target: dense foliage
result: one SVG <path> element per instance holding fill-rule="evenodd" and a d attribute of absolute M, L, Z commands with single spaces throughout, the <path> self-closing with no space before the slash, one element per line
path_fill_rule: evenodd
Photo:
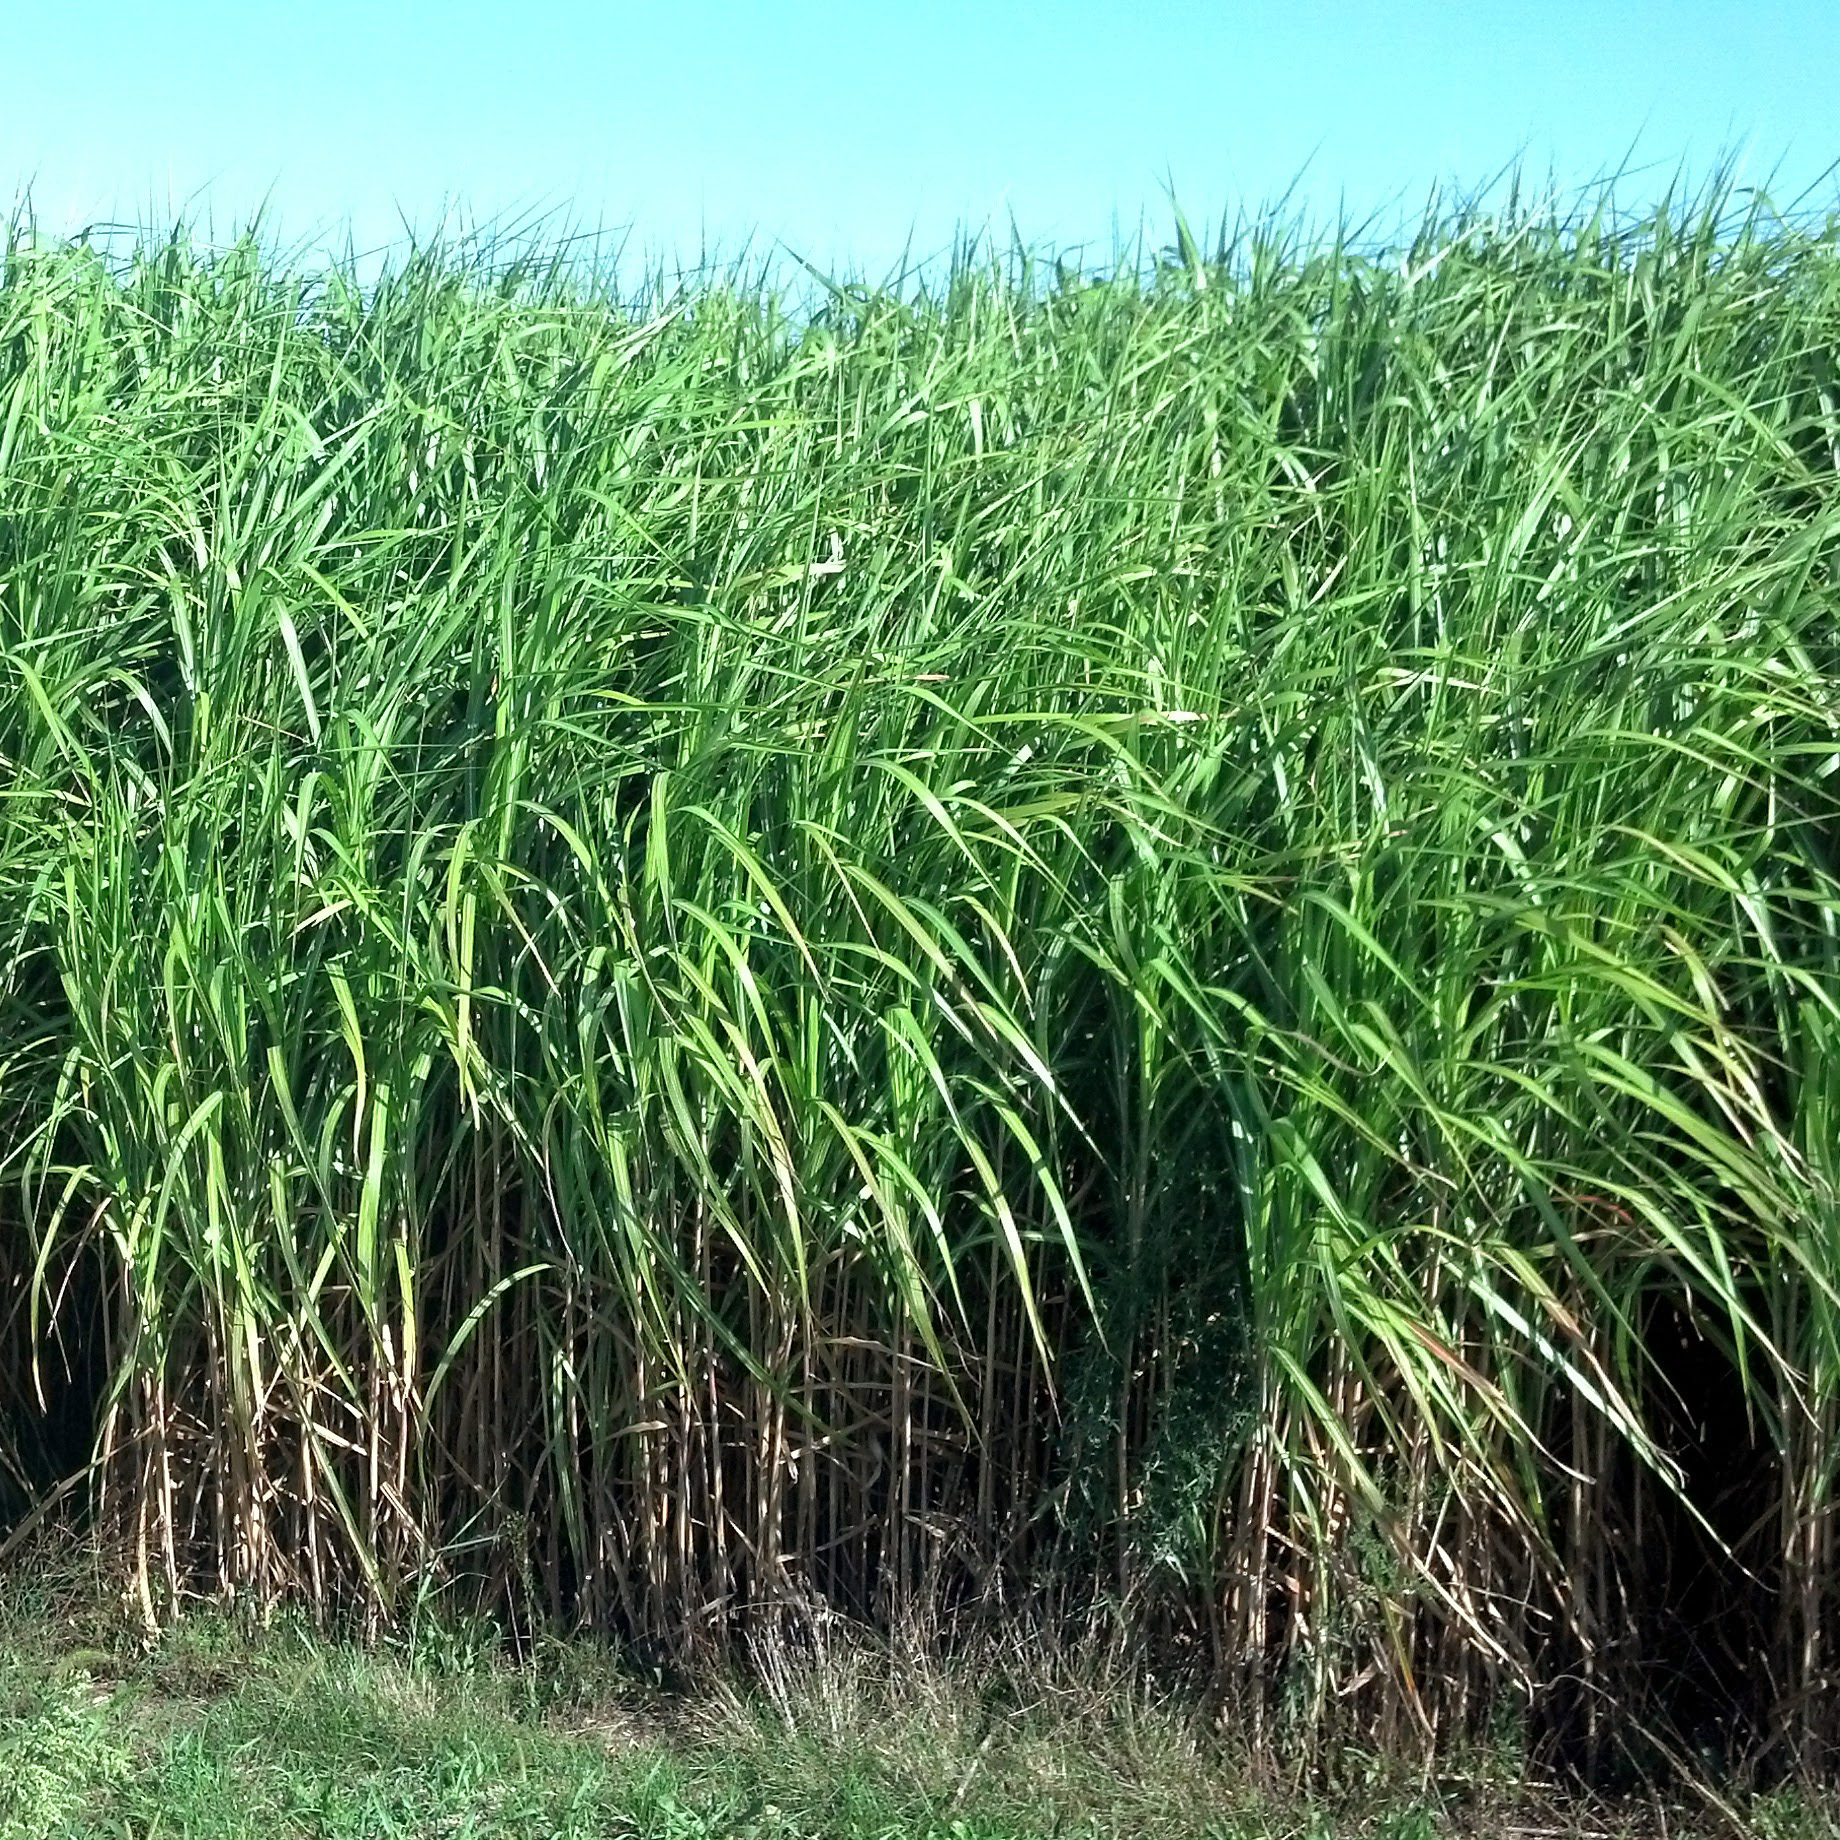
<path fill-rule="evenodd" d="M 0 1474 L 17 1510 L 62 1482 L 132 1554 L 149 1614 L 191 1589 L 391 1616 L 417 1591 L 692 1646 L 807 1609 L 1123 1600 L 1153 1636 L 1198 1642 L 1250 1721 L 1405 1739 L 1466 1727 L 1545 1680 L 1544 1718 L 1590 1747 L 1606 1704 L 1730 1722 L 1721 1682 L 1804 1757 L 1834 1732 L 1840 1109 L 1835 642 L 1840 284 L 1835 238 L 1720 199 L 1630 223 L 1608 211 L 1440 218 L 1380 256 L 1265 226 L 1100 280 L 1021 260 L 959 263 L 931 289 L 819 288 L 794 312 L 768 286 L 712 277 L 622 301 L 566 263 L 435 248 L 372 283 L 173 239 L 123 257 L 14 235 L 0 280 L 0 1219 Z"/>

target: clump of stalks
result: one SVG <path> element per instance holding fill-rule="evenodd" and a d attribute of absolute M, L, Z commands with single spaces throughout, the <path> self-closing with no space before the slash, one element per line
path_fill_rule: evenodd
<path fill-rule="evenodd" d="M 685 1651 L 831 1608 L 891 1619 L 921 1601 L 1128 1606 L 1144 1630 L 1202 1651 L 1258 1746 L 1282 1733 L 1428 1747 L 1532 1696 L 1586 1749 L 1607 1743 L 1605 1708 L 1669 1705 L 1665 1627 L 1686 1554 L 1756 1584 L 1758 1615 L 1695 1625 L 1743 1649 L 1788 1755 L 1811 1762 L 1836 1735 L 1834 1487 L 1840 1104 L 1835 650 L 1840 278 L 1836 239 L 1720 193 L 1630 222 L 1609 207 L 1443 214 L 1381 254 L 1260 222 L 1096 282 L 1017 257 L 962 261 L 930 288 L 822 290 L 796 309 L 764 282 L 714 277 L 624 300 L 561 260 L 429 247 L 369 284 L 175 236 L 120 257 L 13 235 L 0 279 L 0 1283 L 0 1490 L 18 1511 L 69 1475 L 128 1552 L 148 1616 L 196 1591 L 387 1619 L 428 1590 Z M 1694 1455 L 1722 1398 L 1749 1496 L 1734 1508 Z"/>

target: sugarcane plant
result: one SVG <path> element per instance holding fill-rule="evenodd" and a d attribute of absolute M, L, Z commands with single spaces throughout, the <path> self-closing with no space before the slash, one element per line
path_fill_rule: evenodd
<path fill-rule="evenodd" d="M 560 251 L 435 242 L 372 274 L 174 235 L 120 248 L 11 233 L 0 283 L 0 1284 L 0 1509 L 16 1524 L 53 1497 L 119 1552 L 150 1620 L 200 1592 L 382 1623 L 436 1590 L 529 1627 L 579 1624 L 696 1652 L 832 1610 L 891 1619 L 923 1602 L 1048 1616 L 1105 1602 L 1211 1668 L 1257 1742 L 1435 1744 L 1517 1706 L 1590 1754 L 1679 1708 L 1683 1668 L 1756 1679 L 1755 1725 L 1812 1768 L 1836 1737 L 1834 1438 L 1840 1262 L 1835 649 L 1840 280 L 1835 234 L 1721 189 L 1632 218 L 1613 202 L 1442 209 L 1387 247 L 1257 219 L 1089 274 L 1000 247 L 882 287 L 736 271 L 618 286 Z M 1681 1608 L 1716 1573 L 1756 1614 Z"/>

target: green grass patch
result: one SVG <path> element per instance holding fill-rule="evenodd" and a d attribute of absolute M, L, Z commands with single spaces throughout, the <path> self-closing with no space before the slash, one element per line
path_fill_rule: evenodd
<path fill-rule="evenodd" d="M 1016 1652 L 1004 1666 L 944 1666 L 859 1638 L 771 1666 L 751 1685 L 711 1678 L 689 1696 L 663 1695 L 597 1644 L 553 1644 L 522 1666 L 481 1647 L 470 1656 L 341 1648 L 291 1626 L 260 1630 L 206 1615 L 185 1620 L 149 1648 L 123 1634 L 113 1653 L 68 1647 L 67 1632 L 13 1618 L 0 1659 L 0 1835 L 7 1840 L 153 1840 L 391 1840 L 398 1835 L 571 1840 L 1331 1840 L 1440 1840 L 1568 1823 L 1562 1831 L 1631 1840 L 1658 1830 L 1685 1836 L 1722 1831 L 1690 1802 L 1591 1804 L 1482 1775 L 1420 1788 L 1384 1772 L 1325 1801 L 1254 1784 L 1246 1755 L 1188 1705 L 1067 1657 L 1049 1667 Z M 1783 1794 L 1751 1805 L 1743 1829 L 1758 1840 L 1810 1840 L 1836 1831 L 1814 1803 Z"/>

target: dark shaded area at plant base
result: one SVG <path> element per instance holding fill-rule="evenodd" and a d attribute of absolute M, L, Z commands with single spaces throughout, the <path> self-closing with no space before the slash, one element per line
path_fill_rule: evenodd
<path fill-rule="evenodd" d="M 1678 1760 L 1717 1773 L 1748 1767 L 1783 1768 L 1781 1731 L 1771 1743 L 1778 1702 L 1771 1641 L 1781 1624 L 1782 1557 L 1756 1525 L 1760 1511 L 1774 1515 L 1783 1487 L 1779 1459 L 1746 1407 L 1745 1388 L 1726 1353 L 1673 1297 L 1647 1298 L 1637 1328 L 1655 1367 L 1650 1424 L 1682 1464 L 1682 1488 L 1663 1488 L 1625 1453 L 1617 1453 L 1596 1483 L 1599 1510 L 1621 1552 L 1616 1628 L 1605 1646 L 1614 1656 L 1593 1681 L 1562 1636 L 1544 1665 L 1553 1684 L 1535 1710 L 1536 1749 L 1593 1780 L 1629 1780 Z M 1569 1461 L 1566 1428 L 1554 1427 L 1550 1445 L 1558 1462 Z"/>
<path fill-rule="evenodd" d="M 1053 1630 L 1119 1612 L 1158 1665 L 1204 1679 L 1255 1756 L 1431 1758 L 1511 1722 L 1600 1780 L 1671 1755 L 1818 1778 L 1840 1740 L 1834 1456 L 1840 1397 L 1840 838 L 1835 561 L 1840 535 L 1840 234 L 1720 193 L 1629 223 L 1602 206 L 1439 217 L 1390 256 L 1301 241 L 1278 224 L 1110 281 L 968 259 L 929 294 L 844 289 L 800 307 L 718 276 L 624 303 L 543 262 L 426 250 L 374 287 L 176 238 L 125 257 L 10 241 L 0 304 L 0 1510 L 65 1506 L 130 1565 L 150 1628 L 196 1597 L 278 1606 L 375 1636 L 425 1607 L 485 1612 L 521 1642 L 585 1627 L 687 1669 L 789 1641 L 824 1615 Z"/>

